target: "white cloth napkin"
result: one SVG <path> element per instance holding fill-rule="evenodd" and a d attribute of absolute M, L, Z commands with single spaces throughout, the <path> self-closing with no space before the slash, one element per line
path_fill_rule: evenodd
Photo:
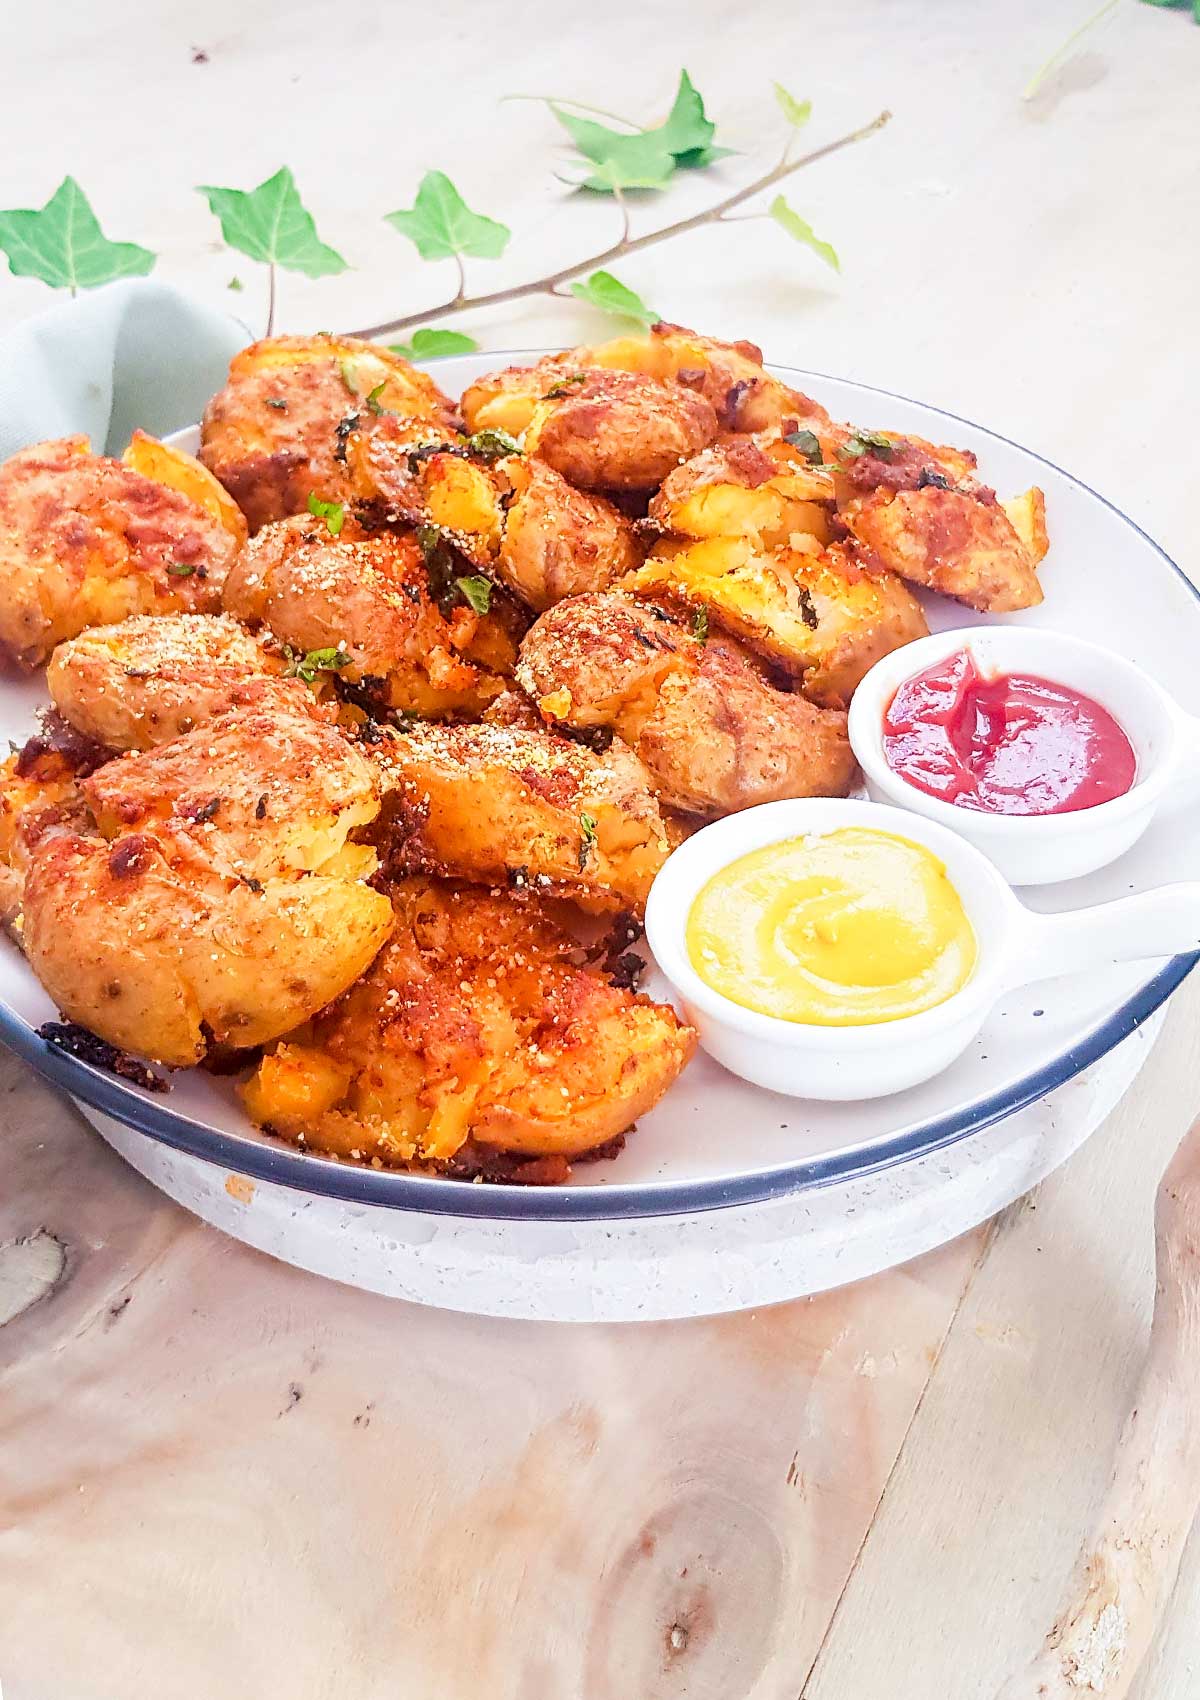
<path fill-rule="evenodd" d="M 55 304 L 47 311 L 20 324 L 0 340 L 0 460 L 29 443 L 73 433 L 87 433 L 95 450 L 120 454 L 136 426 L 159 436 L 197 421 L 207 400 L 223 384 L 230 355 L 253 338 L 242 323 L 195 302 L 174 288 L 148 279 L 125 280 Z"/>

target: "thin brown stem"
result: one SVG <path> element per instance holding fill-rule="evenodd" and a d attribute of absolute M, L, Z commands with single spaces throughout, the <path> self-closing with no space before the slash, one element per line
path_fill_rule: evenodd
<path fill-rule="evenodd" d="M 274 262 L 270 262 L 268 270 L 268 309 L 265 334 L 268 338 L 273 334 L 276 309 L 276 295 L 277 269 Z"/>
<path fill-rule="evenodd" d="M 541 293 L 553 293 L 559 284 L 584 272 L 667 239 L 721 220 L 724 214 L 793 173 L 874 134 L 888 122 L 892 114 L 885 110 L 869 123 L 793 161 L 782 160 L 776 167 L 703 211 L 635 238 L 624 234 L 620 240 L 600 252 L 527 283 L 475 296 L 466 296 L 462 291 L 445 303 L 348 333 L 366 339 L 410 328 L 433 318 L 521 299 Z"/>
<path fill-rule="evenodd" d="M 458 287 L 454 299 L 455 303 L 462 303 L 465 298 L 466 281 L 464 264 L 461 254 L 456 253 L 454 257 L 457 269 Z"/>

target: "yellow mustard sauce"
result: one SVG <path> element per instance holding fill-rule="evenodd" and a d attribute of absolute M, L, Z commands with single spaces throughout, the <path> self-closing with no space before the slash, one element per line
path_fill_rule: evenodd
<path fill-rule="evenodd" d="M 975 933 L 943 864 L 925 846 L 879 830 L 853 827 L 776 842 L 739 858 L 710 879 L 694 901 L 687 922 L 686 945 L 694 969 L 709 987 L 749 1010 L 799 1023 L 836 1026 L 877 1024 L 935 1008 L 964 986 L 976 965 Z"/>

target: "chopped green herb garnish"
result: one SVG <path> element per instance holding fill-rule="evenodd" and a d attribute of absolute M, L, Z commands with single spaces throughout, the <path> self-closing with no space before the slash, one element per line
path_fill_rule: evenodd
<path fill-rule="evenodd" d="M 457 578 L 455 582 L 458 589 L 476 614 L 482 616 L 489 612 L 492 586 L 488 578 L 478 575 Z"/>
<path fill-rule="evenodd" d="M 366 395 L 366 404 L 371 414 L 378 415 L 388 411 L 383 406 L 378 399 L 386 387 L 387 380 L 383 379 Z"/>
<path fill-rule="evenodd" d="M 705 605 L 695 610 L 692 619 L 692 635 L 702 644 L 706 644 L 709 634 L 709 612 Z"/>
<path fill-rule="evenodd" d="M 269 397 L 265 399 L 267 406 L 280 411 L 286 411 L 288 405 L 285 399 L 277 397 Z"/>
<path fill-rule="evenodd" d="M 578 371 L 560 380 L 545 393 L 545 399 L 558 398 L 569 394 L 573 388 L 579 387 L 587 382 L 588 374 L 584 371 Z"/>
<path fill-rule="evenodd" d="M 488 428 L 471 435 L 467 440 L 467 448 L 471 453 L 490 460 L 521 453 L 520 445 L 515 437 L 506 431 L 498 428 Z"/>
<path fill-rule="evenodd" d="M 579 855 L 579 867 L 581 872 L 585 869 L 592 849 L 596 842 L 597 834 L 597 823 L 593 816 L 585 812 L 580 815 L 581 841 Z"/>
<path fill-rule="evenodd" d="M 187 577 L 192 576 L 197 570 L 193 564 L 184 563 L 175 561 L 168 564 L 167 571 L 171 576 Z"/>
<path fill-rule="evenodd" d="M 315 517 L 324 519 L 329 534 L 336 537 L 342 530 L 345 516 L 343 503 L 320 499 L 314 492 L 309 495 L 307 504 L 309 513 Z"/>
<path fill-rule="evenodd" d="M 229 280 L 227 287 L 230 291 L 240 292 L 245 288 L 241 278 L 234 274 Z"/>
<path fill-rule="evenodd" d="M 856 429 L 848 440 L 839 447 L 838 454 L 844 459 L 856 459 L 869 453 L 873 454 L 879 459 L 887 461 L 893 458 L 895 445 L 890 438 L 879 433 Z"/>
<path fill-rule="evenodd" d="M 311 685 L 315 683 L 318 674 L 322 672 L 336 672 L 349 664 L 351 658 L 343 646 L 320 648 L 304 653 L 295 650 L 286 644 L 284 650 L 286 662 L 284 677 L 296 677 Z"/>
<path fill-rule="evenodd" d="M 816 433 L 808 429 L 799 429 L 786 434 L 782 440 L 799 449 L 811 465 L 823 465 L 823 457 L 821 445 Z"/>
<path fill-rule="evenodd" d="M 816 630 L 819 623 L 817 611 L 810 592 L 806 586 L 798 583 L 797 590 L 802 620 L 806 627 L 812 630 Z"/>

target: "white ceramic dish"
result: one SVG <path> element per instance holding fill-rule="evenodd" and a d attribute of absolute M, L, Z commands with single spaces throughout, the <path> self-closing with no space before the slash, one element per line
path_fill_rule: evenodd
<path fill-rule="evenodd" d="M 196 1072 L 178 1077 L 165 1097 L 145 1092 L 48 1048 L 35 1032 L 55 1011 L 16 951 L 0 945 L 0 1036 L 51 1080 L 120 1122 L 228 1171 L 345 1201 L 444 1215 L 541 1223 L 686 1214 L 777 1198 L 917 1158 L 969 1135 L 1056 1091 L 1142 1025 L 1195 964 L 1190 954 L 1142 967 L 1122 965 L 1004 996 L 958 1060 L 934 1081 L 888 1098 L 847 1106 L 799 1102 L 751 1087 L 700 1055 L 614 1161 L 576 1167 L 574 1182 L 561 1188 L 503 1188 L 341 1165 L 292 1148 L 253 1129 L 241 1111 L 231 1083 Z M 1112 641 L 1114 608 L 1121 607 L 1122 649 L 1153 672 L 1187 711 L 1200 713 L 1200 597 L 1156 545 L 1106 501 L 1049 463 L 986 430 L 928 407 L 853 383 L 776 367 L 843 417 L 962 444 L 978 453 L 984 478 L 1007 493 L 1038 482 L 1046 489 L 1052 545 L 1041 573 L 1047 601 L 1011 622 Z M 1200 843 L 1200 800 L 1166 799 L 1151 831 L 1119 862 L 1083 881 L 1037 891 L 1030 903 L 1047 911 L 1103 901 L 1187 876 L 1188 847 Z M 436 377 L 453 394 L 489 368 L 537 357 L 541 351 L 506 351 L 439 362 Z M 25 736 L 41 694 L 40 684 L 0 684 L 0 732 Z M 930 598 L 928 616 L 938 629 L 965 624 L 959 606 Z M 665 990 L 665 982 L 651 975 L 650 990 Z"/>
<path fill-rule="evenodd" d="M 905 808 L 956 831 L 984 852 L 1013 885 L 1045 884 L 1077 878 L 1103 868 L 1130 849 L 1146 831 L 1165 798 L 1195 789 L 1200 772 L 1200 719 L 1184 712 L 1142 668 L 1120 654 L 1067 633 L 1018 625 L 989 625 L 938 632 L 881 659 L 863 679 L 851 704 L 848 730 L 871 797 Z M 1133 788 L 1122 796 L 1084 810 L 1046 816 L 999 816 L 957 807 L 918 789 L 888 765 L 883 751 L 883 721 L 896 689 L 906 680 L 966 648 L 984 676 L 1022 672 L 1044 677 L 1090 696 L 1113 714 L 1134 746 L 1138 771 Z"/>
<path fill-rule="evenodd" d="M 992 863 L 965 838 L 943 825 L 878 802 L 850 799 L 799 799 L 756 807 L 707 826 L 674 852 L 654 882 L 647 907 L 646 932 L 655 957 L 709 1055 L 742 1079 L 788 1097 L 846 1102 L 883 1097 L 927 1082 L 953 1062 L 979 1033 L 989 1012 L 1004 993 L 1019 993 L 1038 980 L 1106 969 L 1118 962 L 1200 951 L 1200 881 L 1183 882 L 1059 915 L 1038 914 L 1023 907 Z M 783 1020 L 743 1007 L 708 986 L 695 969 L 685 941 L 689 913 L 700 891 L 715 874 L 745 854 L 785 839 L 822 835 L 849 826 L 872 829 L 925 845 L 943 863 L 975 933 L 978 954 L 974 970 L 962 989 L 932 1009 L 897 1020 L 858 1026 L 819 1026 Z"/>

